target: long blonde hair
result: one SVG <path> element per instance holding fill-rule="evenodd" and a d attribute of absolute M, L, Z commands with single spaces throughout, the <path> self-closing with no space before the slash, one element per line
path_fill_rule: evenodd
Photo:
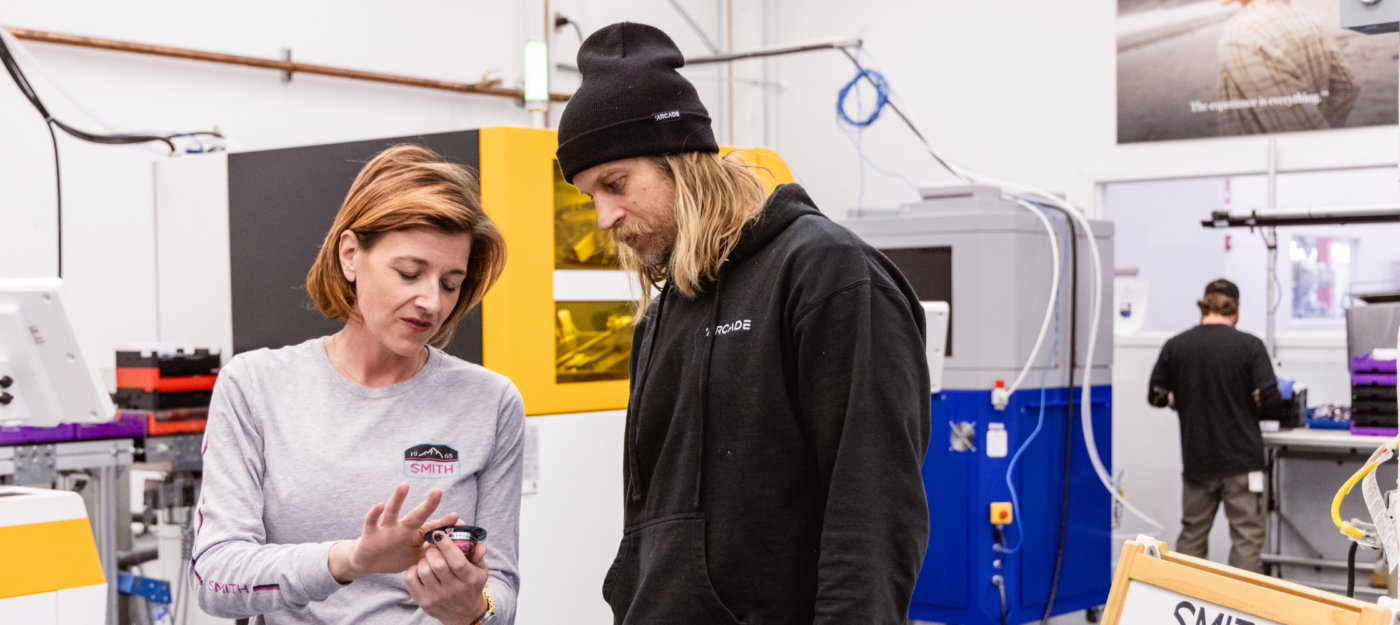
<path fill-rule="evenodd" d="M 656 289 L 668 281 L 688 299 L 701 293 L 705 282 L 715 279 L 721 266 L 738 242 L 744 226 L 761 213 L 766 197 L 765 189 L 760 179 L 735 151 L 723 156 L 711 153 L 689 152 L 654 157 L 653 164 L 669 176 L 674 184 L 676 197 L 675 216 L 677 228 L 676 240 L 669 261 L 663 265 L 647 266 L 641 264 L 632 250 L 620 244 L 619 255 L 623 267 L 634 275 L 641 287 L 636 318 L 640 319 L 653 299 Z"/>

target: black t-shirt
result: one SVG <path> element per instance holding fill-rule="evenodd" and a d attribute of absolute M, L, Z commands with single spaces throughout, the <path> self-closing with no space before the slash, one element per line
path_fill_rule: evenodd
<path fill-rule="evenodd" d="M 1230 476 L 1265 469 L 1263 443 L 1258 424 L 1261 413 L 1253 392 L 1259 389 L 1266 395 L 1277 383 L 1265 346 L 1260 339 L 1228 325 L 1199 325 L 1171 339 L 1164 346 L 1151 376 L 1149 395 L 1154 387 L 1172 392 L 1179 417 L 1184 476 L 1202 478 Z"/>

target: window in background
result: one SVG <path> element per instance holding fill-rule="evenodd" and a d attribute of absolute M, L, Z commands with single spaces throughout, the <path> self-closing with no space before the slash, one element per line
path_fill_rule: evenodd
<path fill-rule="evenodd" d="M 1245 229 L 1211 230 L 1199 225 L 1213 210 L 1258 208 L 1266 205 L 1268 184 L 1266 175 L 1133 181 L 1104 184 L 1103 215 L 1115 223 L 1115 268 L 1139 271 L 1136 280 L 1150 285 L 1142 331 L 1178 333 L 1200 321 L 1195 304 L 1207 282 L 1223 276 L 1237 283 L 1241 291 L 1241 330 L 1262 335 L 1266 328 L 1267 296 L 1267 256 L 1258 232 Z M 1279 227 L 1276 315 L 1278 332 L 1340 332 L 1344 327 L 1344 310 L 1355 294 L 1400 288 L 1400 224 L 1358 224 L 1341 226 Z M 1281 207 L 1316 207 L 1398 203 L 1400 198 L 1393 167 L 1280 173 L 1277 178 L 1277 205 Z M 1295 267 L 1295 255 L 1305 253 L 1307 269 Z M 1304 239 L 1313 241 L 1307 250 L 1294 253 L 1292 245 L 1302 246 Z M 1330 240 L 1313 260 L 1313 251 L 1321 239 Z M 1348 262 L 1339 264 L 1332 243 L 1346 244 L 1336 250 Z"/>
<path fill-rule="evenodd" d="M 1104 217 L 1114 222 L 1115 269 L 1138 270 L 1134 280 L 1149 293 L 1146 301 L 1135 305 L 1133 313 L 1142 316 L 1141 332 L 1179 333 L 1198 324 L 1201 316 L 1196 304 L 1208 282 L 1223 277 L 1236 282 L 1241 290 L 1241 328 L 1264 330 L 1265 290 L 1265 255 L 1260 237 L 1245 230 L 1225 231 L 1202 228 L 1201 221 L 1213 210 L 1257 206 L 1267 199 L 1267 179 L 1263 175 L 1138 181 L 1108 184 L 1104 188 Z"/>
<path fill-rule="evenodd" d="M 632 304 L 628 301 L 556 301 L 554 337 L 556 349 L 556 384 L 627 379 L 632 335 Z M 617 246 L 610 233 L 600 230 L 597 224 L 596 208 L 591 198 L 566 181 L 556 159 L 554 167 L 554 246 L 556 293 L 558 298 L 558 280 L 581 280 L 580 274 L 603 273 L 620 268 Z"/>
<path fill-rule="evenodd" d="M 1292 266 L 1292 318 L 1340 318 L 1344 316 L 1347 295 L 1351 294 L 1356 278 L 1358 240 L 1333 237 L 1295 235 L 1288 243 L 1288 258 Z"/>

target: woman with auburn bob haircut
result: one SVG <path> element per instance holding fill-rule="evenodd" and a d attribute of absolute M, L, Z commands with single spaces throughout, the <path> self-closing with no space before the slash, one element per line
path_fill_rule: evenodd
<path fill-rule="evenodd" d="M 509 379 L 441 352 L 459 320 L 479 303 L 504 270 L 505 241 L 482 208 L 475 175 L 422 147 L 402 144 L 384 151 L 367 163 L 354 182 L 307 277 L 307 291 L 322 314 L 345 323 L 339 333 L 274 350 L 263 349 L 237 355 L 223 368 L 214 392 L 205 441 L 203 485 L 192 562 L 201 607 L 211 615 L 270 623 L 513 623 L 518 585 L 517 556 L 524 416 L 521 397 Z M 486 529 L 490 541 L 459 547 L 451 540 L 425 541 L 426 532 L 460 523 Z M 410 496 L 421 503 L 400 514 Z M 430 521 L 439 507 L 450 513 Z"/>

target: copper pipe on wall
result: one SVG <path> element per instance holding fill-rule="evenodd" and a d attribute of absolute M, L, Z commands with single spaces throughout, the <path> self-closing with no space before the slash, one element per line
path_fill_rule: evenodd
<path fill-rule="evenodd" d="M 499 81 L 476 83 L 459 83 L 333 67 L 296 62 L 178 48 L 32 30 L 6 26 L 9 32 L 21 40 L 151 55 L 277 70 L 287 74 L 302 73 L 458 92 L 523 99 L 523 90 L 502 88 L 495 86 Z M 566 94 L 550 94 L 550 101 L 565 102 L 571 98 Z"/>

